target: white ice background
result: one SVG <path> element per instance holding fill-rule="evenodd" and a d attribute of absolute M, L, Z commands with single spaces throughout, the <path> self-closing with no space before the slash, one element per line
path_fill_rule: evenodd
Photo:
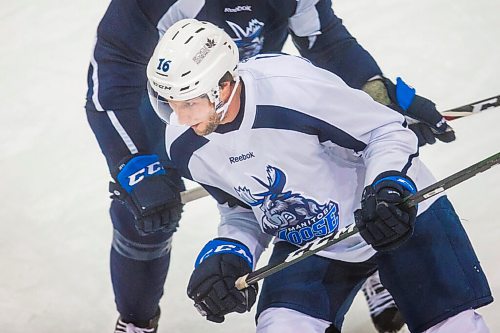
<path fill-rule="evenodd" d="M 108 258 L 112 229 L 108 215 L 107 168 L 86 119 L 83 107 L 86 90 L 86 74 L 96 26 L 107 5 L 108 1 L 86 0 L 57 1 L 53 0 L 0 0 L 0 318 L 0 330 L 4 332 L 70 332 L 74 333 L 111 332 L 116 317 L 109 275 Z M 339 0 L 334 2 L 336 12 L 364 47 L 369 50 L 389 77 L 402 76 L 423 95 L 433 99 L 441 110 L 500 94 L 500 37 L 500 0 L 420 0 Z M 185 289 L 198 249 L 214 234 L 218 217 L 213 200 L 206 198 L 187 205 L 179 232 L 175 235 L 172 261 L 162 305 L 163 313 L 159 332 L 253 332 L 253 314 L 229 315 L 225 323 L 220 325 L 209 323 L 200 317 L 185 294 Z M 500 242 L 500 165 L 450 190 L 449 194 L 467 229 L 490 282 L 494 295 L 500 292 L 499 246 Z M 500 108 L 452 122 L 458 139 L 450 144 L 439 144 L 421 149 L 421 156 L 438 178 L 442 178 L 500 150 Z M 358 296 L 346 319 L 344 332 L 374 332 L 363 300 Z M 480 310 L 493 332 L 500 332 L 500 305 L 494 303 Z M 286 50 L 294 52 L 289 44 Z"/>

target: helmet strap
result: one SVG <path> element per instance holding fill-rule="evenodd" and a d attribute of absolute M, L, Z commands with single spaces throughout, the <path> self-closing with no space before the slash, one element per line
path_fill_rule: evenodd
<path fill-rule="evenodd" d="M 240 82 L 240 78 L 236 76 L 235 81 L 235 83 L 228 100 L 226 103 L 220 100 L 221 93 L 220 89 L 222 88 L 218 87 L 219 90 L 218 93 L 215 97 L 214 101 L 215 107 L 215 112 L 220 115 L 220 119 L 222 120 L 225 116 L 232 101 L 236 92 Z"/>

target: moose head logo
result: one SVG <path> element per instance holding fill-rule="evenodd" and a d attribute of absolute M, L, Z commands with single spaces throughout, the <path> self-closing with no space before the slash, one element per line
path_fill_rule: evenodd
<path fill-rule="evenodd" d="M 225 21 L 233 31 L 236 37 L 237 38 L 233 38 L 239 50 L 240 59 L 246 59 L 259 54 L 263 46 L 264 39 L 263 35 L 263 31 L 264 23 L 261 22 L 254 18 L 249 21 L 248 25 L 244 29 L 239 25 L 235 23 L 230 21 Z"/>
<path fill-rule="evenodd" d="M 311 199 L 304 198 L 301 194 L 290 191 L 284 191 L 286 183 L 286 176 L 282 170 L 272 166 L 267 166 L 267 183 L 255 177 L 252 177 L 267 190 L 260 193 L 251 193 L 247 187 L 239 187 L 235 188 L 236 192 L 243 201 L 252 206 L 259 206 L 263 212 L 262 223 L 265 232 L 274 235 L 284 228 L 297 227 L 305 221 L 307 226 L 313 223 L 319 216 L 323 216 L 332 206 L 331 204 L 321 205 Z"/>

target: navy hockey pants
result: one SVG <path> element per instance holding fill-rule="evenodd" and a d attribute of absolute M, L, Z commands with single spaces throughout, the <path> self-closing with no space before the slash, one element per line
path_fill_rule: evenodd
<path fill-rule="evenodd" d="M 350 263 L 314 256 L 308 258 L 268 277 L 264 281 L 257 310 L 257 316 L 267 308 L 276 307 L 288 308 L 331 322 L 340 331 L 346 313 L 365 279 L 378 268 L 382 282 L 392 295 L 412 332 L 421 332 L 448 318 L 468 309 L 481 307 L 493 301 L 488 283 L 465 231 L 451 204 L 446 197 L 441 197 L 426 211 L 418 216 L 414 233 L 410 239 L 397 249 L 378 253 L 368 261 L 361 263 Z M 280 242 L 275 245 L 270 263 L 282 262 L 287 254 L 297 248 L 288 243 Z"/>
<path fill-rule="evenodd" d="M 146 236 L 139 234 L 134 225 L 134 216 L 119 202 L 113 199 L 110 209 L 110 213 L 113 225 L 113 240 L 110 257 L 111 276 L 117 309 L 124 321 L 142 325 L 154 316 L 158 308 L 170 262 L 170 248 L 172 233 L 157 232 Z M 165 125 L 156 115 L 152 109 L 146 96 L 143 100 L 140 108 L 141 116 L 148 129 L 148 139 L 165 167 L 170 167 L 168 158 L 166 154 L 164 134 Z M 185 189 L 180 177 L 174 169 L 168 172 L 171 178 L 180 188 Z"/>

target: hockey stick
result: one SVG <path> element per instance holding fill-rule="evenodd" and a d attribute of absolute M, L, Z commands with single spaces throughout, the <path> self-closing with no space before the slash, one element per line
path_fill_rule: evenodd
<path fill-rule="evenodd" d="M 446 120 L 452 120 L 475 114 L 482 111 L 495 107 L 500 106 L 500 95 L 485 99 L 465 105 L 444 111 L 440 112 Z M 191 201 L 207 196 L 208 192 L 201 187 L 197 187 L 183 192 L 181 194 L 181 199 L 184 204 Z"/>
<path fill-rule="evenodd" d="M 209 194 L 203 187 L 199 186 L 194 188 L 184 191 L 180 193 L 181 197 L 181 202 L 184 204 L 209 195 Z"/>
<path fill-rule="evenodd" d="M 272 274 L 309 257 L 322 250 L 338 242 L 359 232 L 354 222 L 334 233 L 307 243 L 296 250 L 290 253 L 284 261 L 275 265 L 267 265 L 259 269 L 239 278 L 235 283 L 236 287 L 241 290 L 259 281 Z M 411 207 L 452 187 L 500 163 L 500 152 L 499 152 L 442 180 L 435 183 L 405 198 L 402 204 Z M 355 219 L 359 218 L 359 209 L 355 213 Z"/>
<path fill-rule="evenodd" d="M 475 114 L 482 111 L 495 107 L 500 106 L 500 95 L 485 99 L 472 103 L 455 108 L 448 110 L 440 112 L 446 120 L 452 120 Z"/>

